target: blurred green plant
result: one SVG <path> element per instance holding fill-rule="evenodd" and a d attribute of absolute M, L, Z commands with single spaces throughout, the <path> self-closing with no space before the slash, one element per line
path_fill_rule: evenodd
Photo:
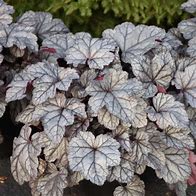
<path fill-rule="evenodd" d="M 187 15 L 180 10 L 180 5 L 186 0 L 41 0 L 43 1 L 37 0 L 7 0 L 7 2 L 15 7 L 16 11 L 15 15 L 19 15 L 23 13 L 27 10 L 42 11 L 48 11 L 52 13 L 56 17 L 63 19 L 65 23 L 73 32 L 82 31 L 87 31 L 91 33 L 95 36 L 99 36 L 104 29 L 112 27 L 121 22 L 126 21 L 130 21 L 136 24 L 139 23 L 157 25 L 166 28 L 173 26 L 175 26 L 178 22 L 187 17 Z"/>

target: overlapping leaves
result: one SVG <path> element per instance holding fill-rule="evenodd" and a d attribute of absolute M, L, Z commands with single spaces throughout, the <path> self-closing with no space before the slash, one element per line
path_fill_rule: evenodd
<path fill-rule="evenodd" d="M 153 26 L 140 25 L 136 26 L 129 22 L 122 23 L 113 29 L 108 29 L 103 32 L 102 38 L 93 38 L 90 34 L 83 32 L 71 34 L 60 19 L 54 19 L 50 13 L 28 11 L 21 16 L 16 23 L 12 23 L 13 8 L 0 0 L 0 50 L 2 54 L 0 54 L 0 117 L 4 114 L 5 109 L 9 108 L 15 121 L 24 124 L 18 137 L 14 139 L 13 152 L 11 159 L 11 170 L 16 181 L 20 184 L 28 181 L 33 195 L 55 195 L 62 196 L 64 188 L 76 185 L 83 179 L 89 180 L 98 185 L 103 185 L 106 180 L 111 181 L 116 180 L 120 183 L 127 183 L 116 188 L 114 192 L 116 196 L 125 195 L 144 196 L 144 184 L 135 174 L 141 174 L 145 172 L 146 166 L 153 168 L 156 172 L 157 176 L 173 186 L 178 195 L 180 191 L 185 194 L 186 185 L 184 185 L 193 170 L 194 165 L 190 161 L 188 152 L 195 148 L 194 144 L 196 123 L 195 61 L 196 47 L 196 18 L 181 21 L 177 28 L 172 28 L 166 33 L 163 29 Z M 190 13 L 194 12 L 194 1 L 190 0 L 183 4 L 182 8 Z"/>
<path fill-rule="evenodd" d="M 136 109 L 137 103 L 137 99 L 134 97 L 141 93 L 142 89 L 142 85 L 139 81 L 135 80 L 133 84 L 133 80 L 127 80 L 128 76 L 126 72 L 122 71 L 117 71 L 113 69 L 110 69 L 106 75 L 105 75 L 103 80 L 95 80 L 90 83 L 90 84 L 86 89 L 87 93 L 92 96 L 89 100 L 89 104 L 92 110 L 96 113 L 105 106 L 108 111 L 113 115 L 119 118 L 123 121 L 127 123 L 133 123 L 133 122 L 136 117 L 136 112 L 142 112 L 144 108 L 140 108 L 139 110 Z M 142 123 L 142 126 L 146 126 L 144 125 Z M 145 116 L 144 119 L 142 120 L 145 120 Z"/>

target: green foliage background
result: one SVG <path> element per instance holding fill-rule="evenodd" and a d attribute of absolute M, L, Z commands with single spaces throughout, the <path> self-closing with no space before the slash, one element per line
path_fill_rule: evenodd
<path fill-rule="evenodd" d="M 118 24 L 124 21 L 130 21 L 136 24 L 140 23 L 160 26 L 166 28 L 176 26 L 178 22 L 189 16 L 180 10 L 180 6 L 185 0 L 4 0 L 9 4 L 14 6 L 16 10 L 15 16 L 21 15 L 24 11 L 28 10 L 41 11 L 49 11 L 56 17 L 63 19 L 65 23 L 73 32 L 84 31 L 89 32 L 95 36 L 99 36 L 104 29 L 113 27 Z"/>

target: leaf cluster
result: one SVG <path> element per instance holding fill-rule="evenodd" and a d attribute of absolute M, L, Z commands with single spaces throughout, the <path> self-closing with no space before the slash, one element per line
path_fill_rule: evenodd
<path fill-rule="evenodd" d="M 0 117 L 8 107 L 14 122 L 23 124 L 19 136 L 14 139 L 13 146 L 13 153 L 10 159 L 11 163 L 11 169 L 14 179 L 20 184 L 28 182 L 34 196 L 63 195 L 64 188 L 76 185 L 83 179 L 89 180 L 93 183 L 101 186 L 107 181 L 118 181 L 119 185 L 114 191 L 114 196 L 127 195 L 145 195 L 145 184 L 139 177 L 147 167 L 153 168 L 158 178 L 162 179 L 174 189 L 178 195 L 185 193 L 188 179 L 193 184 L 195 170 L 192 152 L 195 148 L 196 130 L 196 49 L 195 45 L 196 31 L 195 18 L 182 21 L 178 24 L 178 28 L 173 28 L 167 31 L 156 26 L 138 25 L 128 22 L 117 25 L 114 29 L 107 29 L 102 32 L 101 38 L 93 38 L 89 33 L 81 32 L 72 34 L 60 19 L 55 19 L 49 12 L 39 12 L 27 11 L 14 22 L 12 20 L 13 8 L 0 0 L 0 24 L 0 63 Z M 196 1 L 190 0 L 181 7 L 191 13 L 196 10 Z"/>

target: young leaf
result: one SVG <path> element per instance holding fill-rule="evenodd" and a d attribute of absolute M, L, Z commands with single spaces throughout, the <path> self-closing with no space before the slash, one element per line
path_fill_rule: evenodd
<path fill-rule="evenodd" d="M 195 146 L 194 143 L 193 139 L 189 136 L 189 131 L 185 129 L 174 128 L 169 126 L 167 129 L 163 130 L 163 131 L 160 135 L 161 138 L 165 143 L 168 147 L 172 147 L 178 149 L 188 148 L 189 149 L 194 149 Z"/>
<path fill-rule="evenodd" d="M 128 77 L 127 73 L 123 71 L 117 71 L 113 69 L 110 69 L 106 75 L 105 74 L 104 79 L 99 81 L 95 80 L 86 88 L 87 93 L 92 96 L 89 100 L 89 104 L 94 113 L 96 113 L 102 108 L 105 106 L 110 113 L 119 118 L 123 121 L 127 123 L 131 123 L 132 122 L 134 117 L 133 112 L 134 108 L 137 104 L 137 100 L 134 98 L 128 95 L 132 92 L 133 86 L 128 87 L 127 83 L 128 83 L 127 77 Z M 125 86 L 126 84 L 126 88 L 124 88 Z"/>
<path fill-rule="evenodd" d="M 177 101 L 175 101 L 175 99 L 172 95 L 160 93 L 159 93 L 154 97 L 153 98 L 153 104 L 154 108 L 151 106 L 148 107 L 147 111 L 149 119 L 156 122 L 159 127 L 163 129 L 169 127 L 167 126 L 172 126 L 178 128 L 187 128 L 189 122 L 187 113 L 186 112 L 183 104 Z"/>
<path fill-rule="evenodd" d="M 98 115 L 98 122 L 103 125 L 107 128 L 111 130 L 112 130 L 116 129 L 119 124 L 119 118 L 118 118 L 110 113 L 106 108 L 103 108 L 99 110 Z"/>
<path fill-rule="evenodd" d="M 6 3 L 2 0 L 0 0 L 0 24 L 3 25 L 7 25 L 11 23 L 12 23 L 12 19 L 13 19 L 11 15 L 12 14 L 14 13 L 14 9 L 13 6 L 7 5 L 7 3 Z"/>
<path fill-rule="evenodd" d="M 54 98 L 56 94 L 56 90 L 58 89 L 63 91 L 67 91 L 73 79 L 78 79 L 79 77 L 75 69 L 59 67 L 57 64 L 50 63 L 46 61 L 29 66 L 31 67 L 28 68 L 28 72 L 36 78 L 33 83 L 33 88 L 34 86 L 32 101 L 34 105 L 40 104 L 44 102 L 49 98 Z"/>
<path fill-rule="evenodd" d="M 39 105 L 36 106 L 32 104 L 29 104 L 23 111 L 16 116 L 15 121 L 17 122 L 21 122 L 25 124 L 29 124 L 28 123 L 32 125 L 33 124 L 37 124 L 42 116 L 43 116 L 43 110 L 40 109 L 42 109 L 41 107 L 43 106 Z"/>
<path fill-rule="evenodd" d="M 76 136 L 79 132 L 84 131 L 82 132 L 87 131 L 88 128 L 90 124 L 90 121 L 93 119 L 85 118 L 84 119 L 78 118 L 80 119 L 76 119 L 72 125 L 66 126 L 65 131 L 66 129 L 65 134 L 65 136 L 69 137 L 73 138 L 72 137 Z"/>
<path fill-rule="evenodd" d="M 147 124 L 147 115 L 145 109 L 147 108 L 147 104 L 146 103 L 143 99 L 139 98 L 138 97 L 138 102 L 136 106 L 133 108 L 132 113 L 134 116 L 132 121 L 132 125 L 134 128 L 138 128 L 145 127 Z"/>
<path fill-rule="evenodd" d="M 56 144 L 52 142 L 49 143 L 49 145 L 47 145 L 44 149 L 45 160 L 49 162 L 53 162 L 57 160 L 59 160 L 66 154 L 67 154 L 67 150 L 68 142 L 66 138 L 63 138 L 59 144 Z M 69 161 L 65 161 L 65 166 L 66 164 Z M 67 157 L 67 155 L 65 156 Z"/>
<path fill-rule="evenodd" d="M 53 19 L 52 15 L 50 13 L 46 12 L 37 12 L 30 11 L 26 12 L 19 18 L 17 22 L 22 25 L 33 27 L 33 33 L 35 33 L 39 38 L 43 40 L 53 35 L 59 34 L 63 34 L 68 32 L 69 31 L 68 29 L 60 19 Z"/>
<path fill-rule="evenodd" d="M 156 54 L 152 60 L 146 57 L 143 57 L 139 59 L 138 58 L 134 58 L 131 62 L 132 70 L 137 79 L 144 83 L 148 88 L 145 90 L 148 92 L 145 92 L 146 96 L 144 97 L 153 97 L 157 91 L 158 90 L 154 87 L 151 86 L 156 85 L 160 85 L 166 88 L 169 86 L 170 81 L 171 81 L 175 66 L 174 61 L 169 52 L 161 52 L 163 53 Z M 151 90 L 153 87 L 154 91 Z"/>
<path fill-rule="evenodd" d="M 116 180 L 121 183 L 127 183 L 131 181 L 134 175 L 135 167 L 135 165 L 133 161 L 131 156 L 128 154 L 123 154 L 123 157 L 122 155 L 120 165 L 112 167 L 110 172 L 111 172 L 108 177 L 107 177 L 110 182 Z"/>
<path fill-rule="evenodd" d="M 66 99 L 66 97 L 62 94 L 57 94 L 55 98 L 49 100 L 43 104 L 43 106 L 42 110 L 44 110 L 44 113 L 41 120 L 44 127 L 44 130 L 47 135 L 54 143 L 58 143 L 61 141 L 66 130 L 65 126 L 72 125 L 74 122 L 74 118 L 75 116 L 83 118 L 86 118 L 85 105 L 79 101 L 80 100 L 74 98 Z"/>
<path fill-rule="evenodd" d="M 126 63 L 131 63 L 130 61 L 133 56 L 142 55 L 144 54 L 151 49 L 156 47 L 159 43 L 155 41 L 158 40 L 156 39 L 161 40 L 165 37 L 165 32 L 163 29 L 153 26 L 140 25 L 136 26 L 129 22 L 125 22 L 115 27 L 114 30 L 109 29 L 105 30 L 102 34 L 104 38 L 113 38 L 116 42 L 120 48 L 122 52 L 122 61 Z"/>
<path fill-rule="evenodd" d="M 132 156 L 135 157 L 134 161 L 138 163 L 142 163 L 146 160 L 147 156 L 150 151 L 149 141 L 148 143 L 149 138 L 147 133 L 142 130 L 144 129 L 139 129 L 131 128 L 133 129 L 129 129 L 129 134 L 131 138 L 131 143 L 130 143 L 132 151 Z"/>
<path fill-rule="evenodd" d="M 187 67 L 186 67 L 184 72 L 178 71 L 176 72 L 175 77 L 173 81 L 173 83 L 176 87 L 177 89 L 181 89 L 182 92 L 186 100 L 192 107 L 196 108 L 196 69 L 195 64 Z"/>
<path fill-rule="evenodd" d="M 159 178 L 163 178 L 165 181 L 166 182 L 170 184 L 175 183 L 176 183 L 179 181 L 183 181 L 187 179 L 191 173 L 191 170 L 190 165 L 188 159 L 188 152 L 184 150 L 182 150 L 171 148 L 167 148 L 164 152 L 166 160 L 165 165 L 161 170 L 156 170 L 156 173 Z"/>
<path fill-rule="evenodd" d="M 68 187 L 73 187 L 71 186 L 79 185 L 79 182 L 85 178 L 80 174 L 82 173 L 79 172 L 69 172 L 69 174 L 67 178 L 68 183 Z"/>
<path fill-rule="evenodd" d="M 116 188 L 115 189 L 113 195 L 116 196 L 144 196 L 145 194 L 145 186 L 143 181 L 139 179 L 139 177 L 135 175 L 131 181 L 124 187 L 123 186 L 119 186 Z"/>
<path fill-rule="evenodd" d="M 37 169 L 39 164 L 37 156 L 41 153 L 41 149 L 43 144 L 39 142 L 41 141 L 39 139 L 40 137 L 40 133 L 36 133 L 31 136 L 31 140 L 30 138 L 31 132 L 31 128 L 27 126 L 29 125 L 24 125 L 21 130 L 19 137 L 14 139 L 13 149 L 13 153 L 10 159 L 11 161 L 11 171 L 15 180 L 21 185 L 26 181 L 29 181 L 30 179 L 34 179 L 36 178 L 38 174 Z M 43 142 L 44 144 L 44 140 L 40 142 Z"/>
<path fill-rule="evenodd" d="M 191 13 L 195 13 L 196 11 L 196 1 L 194 0 L 188 0 L 188 1 L 184 3 L 181 5 L 181 9 L 185 10 L 187 12 Z"/>
<path fill-rule="evenodd" d="M 122 125 L 119 125 L 117 128 L 112 131 L 113 138 L 115 138 L 120 144 L 122 149 L 124 149 L 128 152 L 132 151 L 132 150 L 130 142 L 128 128 L 123 127 Z"/>
<path fill-rule="evenodd" d="M 105 181 L 108 174 L 108 167 L 110 166 L 114 166 L 119 165 L 120 161 L 120 152 L 117 150 L 120 146 L 118 142 L 109 136 L 107 135 L 100 135 L 95 138 L 95 136 L 90 132 L 80 132 L 77 137 L 72 138 L 69 144 L 68 156 L 69 164 L 70 168 L 74 171 L 80 171 L 85 178 L 98 185 L 103 185 Z"/>
<path fill-rule="evenodd" d="M 43 196 L 63 196 L 63 192 L 64 188 L 66 188 L 68 184 L 66 179 L 67 177 L 67 170 L 63 168 L 59 170 L 54 166 L 53 172 L 52 170 L 49 174 L 44 175 L 44 176 L 39 178 L 37 184 L 37 191 Z"/>
<path fill-rule="evenodd" d="M 18 23 L 13 23 L 9 26 L 3 26 L 3 24 L 0 28 L 0 44 L 4 46 L 5 47 L 9 48 L 15 45 L 19 48 L 22 49 L 28 48 L 30 51 L 34 52 L 38 51 L 37 37 L 31 32 L 32 28 L 30 27 L 25 26 L 17 24 Z"/>
<path fill-rule="evenodd" d="M 105 65 L 109 65 L 114 59 L 115 58 L 114 53 L 110 52 L 115 50 L 115 45 L 110 43 L 112 42 L 108 39 L 103 39 L 93 38 L 87 33 L 79 33 L 74 36 L 76 36 L 74 45 L 70 48 L 68 49 L 66 53 L 67 53 L 65 58 L 68 64 L 73 64 L 74 66 L 78 66 L 78 64 L 87 64 L 90 68 L 99 69 L 103 69 Z"/>

